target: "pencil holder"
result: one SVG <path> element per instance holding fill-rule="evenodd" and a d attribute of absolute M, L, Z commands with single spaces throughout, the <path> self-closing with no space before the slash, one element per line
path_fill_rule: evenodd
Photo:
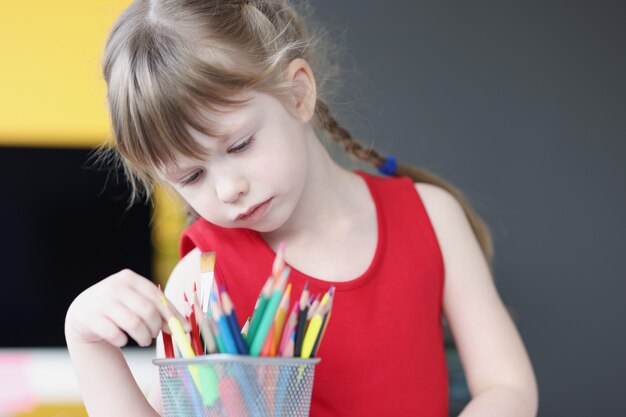
<path fill-rule="evenodd" d="M 159 372 L 163 406 L 165 417 L 226 417 L 307 417 L 309 414 L 315 367 L 320 358 L 303 359 L 299 358 L 261 357 L 221 354 L 212 354 L 188 359 L 154 359 L 153 363 L 159 367 Z"/>

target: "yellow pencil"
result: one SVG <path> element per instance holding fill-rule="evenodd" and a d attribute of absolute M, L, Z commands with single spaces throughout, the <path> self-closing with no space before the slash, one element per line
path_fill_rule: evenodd
<path fill-rule="evenodd" d="M 207 367 L 203 367 L 196 365 L 189 365 L 189 371 L 193 380 L 201 395 L 204 405 L 211 406 L 219 396 L 217 376 L 213 370 Z M 162 295 L 162 302 L 168 311 L 168 317 L 167 321 L 172 337 L 183 357 L 186 359 L 195 357 L 194 351 L 181 323 L 174 315 L 169 307 L 166 298 Z"/>
<path fill-rule="evenodd" d="M 323 316 L 326 312 L 328 308 L 328 304 L 320 305 L 315 314 L 310 321 L 306 331 L 302 345 L 301 358 L 309 358 L 312 352 L 316 340 L 318 335 L 321 330 L 323 320 Z"/>

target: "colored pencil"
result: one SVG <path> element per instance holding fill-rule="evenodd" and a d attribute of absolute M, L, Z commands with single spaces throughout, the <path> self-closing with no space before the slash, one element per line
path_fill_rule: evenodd
<path fill-rule="evenodd" d="M 190 341 L 195 354 L 198 355 L 203 355 L 204 351 L 200 337 L 199 327 L 197 322 L 193 304 L 189 302 L 189 300 L 186 294 L 187 293 L 183 293 L 185 302 L 187 303 L 190 308 L 190 312 L 187 316 L 187 319 L 191 324 Z"/>
<path fill-rule="evenodd" d="M 269 357 L 269 356 L 273 356 L 271 352 L 272 352 L 272 348 L 274 337 L 275 327 L 270 325 L 270 329 L 268 333 L 260 353 L 260 356 Z"/>
<path fill-rule="evenodd" d="M 327 311 L 329 306 L 326 304 L 321 306 L 312 318 L 307 328 L 302 345 L 300 357 L 305 358 L 309 358 L 311 354 L 316 340 L 321 329 L 322 323 L 322 317 Z"/>
<path fill-rule="evenodd" d="M 250 316 L 249 316 L 246 321 L 244 325 L 241 330 L 241 334 L 244 340 L 248 339 L 247 338 L 249 328 L 250 324 Z"/>
<path fill-rule="evenodd" d="M 253 356 L 258 356 L 262 348 L 273 321 L 274 317 L 282 296 L 291 269 L 286 266 L 279 280 L 275 284 L 262 317 L 259 323 L 258 328 L 253 337 L 250 347 L 250 354 Z"/>
<path fill-rule="evenodd" d="M 302 344 L 307 323 L 307 315 L 308 311 L 309 285 L 308 280 L 301 294 L 298 318 L 296 330 L 296 335 L 294 351 L 294 356 L 299 357 L 301 352 Z"/>
<path fill-rule="evenodd" d="M 309 322 L 319 307 L 320 303 L 320 296 L 318 293 L 310 306 L 308 311 L 307 314 L 307 320 L 309 320 Z"/>
<path fill-rule="evenodd" d="M 285 242 L 281 241 L 274 260 L 272 268 L 272 274 L 276 280 L 280 277 L 282 273 L 285 266 L 284 260 L 285 246 Z"/>
<path fill-rule="evenodd" d="M 215 342 L 217 346 L 217 351 L 220 353 L 228 353 L 222 340 L 222 336 L 220 334 L 219 328 L 212 315 L 205 315 L 206 318 L 213 335 L 215 339 Z"/>
<path fill-rule="evenodd" d="M 270 296 L 274 280 L 272 275 L 267 280 L 262 289 L 258 299 L 257 304 L 253 313 L 247 338 L 249 348 L 256 333 L 256 331 L 265 311 L 266 306 Z"/>
<path fill-rule="evenodd" d="M 335 286 L 331 286 L 328 291 L 324 298 L 328 295 L 327 303 L 328 305 L 327 312 L 324 314 L 322 322 L 322 328 L 318 336 L 315 341 L 312 351 L 311 356 L 312 357 L 316 356 L 320 343 L 323 338 L 330 319 L 334 297 Z M 324 299 L 322 301 L 324 304 Z"/>
<path fill-rule="evenodd" d="M 244 340 L 241 335 L 238 321 L 234 307 L 232 302 L 226 290 L 222 287 L 221 294 L 222 304 L 224 309 L 224 313 L 228 321 L 229 326 L 236 346 L 239 354 L 248 354 L 248 349 L 246 344 Z"/>
<path fill-rule="evenodd" d="M 200 306 L 197 294 L 197 288 L 194 282 L 194 289 L 192 299 L 196 320 L 198 324 L 200 331 L 201 338 L 203 342 L 203 349 L 204 353 L 213 353 L 217 352 L 217 348 L 213 333 L 211 329 L 207 318 Z"/>
<path fill-rule="evenodd" d="M 272 352 L 275 352 L 278 348 L 283 330 L 289 306 L 292 285 L 290 282 L 287 287 L 279 304 L 278 311 L 277 309 L 274 325 L 275 329 L 273 334 L 274 338 L 272 346 L 273 346 Z M 275 353 L 274 354 L 270 356 L 275 356 Z"/>
<path fill-rule="evenodd" d="M 213 318 L 217 324 L 220 333 L 219 334 L 225 349 L 225 353 L 233 354 L 237 354 L 238 352 L 233 336 L 230 329 L 230 325 L 228 324 L 228 320 L 224 314 L 221 307 L 216 295 L 211 293 L 211 297 L 212 296 L 210 305 L 212 313 Z"/>
<path fill-rule="evenodd" d="M 209 303 L 212 285 L 214 281 L 214 271 L 216 259 L 216 252 L 206 252 L 200 254 L 200 267 L 201 271 L 200 278 L 201 303 L 202 311 L 206 313 L 209 311 Z"/>
<path fill-rule="evenodd" d="M 282 356 L 282 353 L 288 341 L 291 336 L 292 331 L 296 331 L 295 330 L 297 323 L 297 318 L 299 303 L 297 299 L 293 304 L 293 306 L 283 328 L 281 338 L 278 349 L 278 354 Z"/>
<path fill-rule="evenodd" d="M 286 345 L 283 354 L 280 356 L 285 357 L 294 357 L 295 339 L 296 334 L 294 329 L 291 333 L 291 334 Z"/>
<path fill-rule="evenodd" d="M 161 331 L 161 333 L 163 344 L 165 356 L 167 358 L 174 358 L 175 356 L 172 338 L 170 334 L 163 331 Z M 162 288 L 161 288 L 160 284 L 158 284 L 158 288 L 161 292 L 163 294 Z"/>
<path fill-rule="evenodd" d="M 211 406 L 219 396 L 217 381 L 217 376 L 213 370 L 207 367 L 200 367 L 197 365 L 190 365 L 188 368 L 193 380 L 201 395 L 204 405 Z M 195 357 L 194 351 L 180 322 L 173 314 L 167 302 L 166 298 L 162 295 L 162 302 L 168 311 L 168 315 L 167 322 L 172 334 L 173 339 L 182 355 L 185 359 Z"/>

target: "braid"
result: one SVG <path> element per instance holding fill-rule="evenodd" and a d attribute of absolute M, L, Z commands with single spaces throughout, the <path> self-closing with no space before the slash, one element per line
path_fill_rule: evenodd
<path fill-rule="evenodd" d="M 318 98 L 316 108 L 321 127 L 328 132 L 331 138 L 340 145 L 347 154 L 358 160 L 366 162 L 376 167 L 380 166 L 385 162 L 385 158 L 380 155 L 377 151 L 370 147 L 366 149 L 363 145 L 354 139 L 348 130 L 339 125 L 338 121 L 332 114 L 327 104 L 322 100 Z"/>
<path fill-rule="evenodd" d="M 398 164 L 395 176 L 408 176 L 415 182 L 422 182 L 438 186 L 448 191 L 459 201 L 463 208 L 487 260 L 491 263 L 494 251 L 492 238 L 488 226 L 472 207 L 467 199 L 460 190 L 437 175 L 427 170 L 412 166 L 402 164 Z M 358 142 L 354 140 L 349 132 L 345 128 L 341 127 L 325 102 L 318 97 L 316 107 L 317 119 L 323 129 L 329 133 L 331 138 L 339 144 L 348 155 L 377 167 L 384 164 L 386 159 L 372 148 L 366 149 Z"/>

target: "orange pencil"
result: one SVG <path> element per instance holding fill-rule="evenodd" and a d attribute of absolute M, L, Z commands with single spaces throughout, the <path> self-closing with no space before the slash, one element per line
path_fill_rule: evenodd
<path fill-rule="evenodd" d="M 290 297 L 292 285 L 293 284 L 289 283 L 285 291 L 281 300 L 275 317 L 274 332 L 274 338 L 273 342 L 274 352 L 276 351 L 280 343 L 280 340 L 285 322 L 290 301 Z"/>
<path fill-rule="evenodd" d="M 271 351 L 272 353 L 272 346 L 273 344 L 275 327 L 273 326 L 272 326 L 267 336 L 260 353 L 260 356 L 266 356 L 264 357 L 272 356 Z"/>

